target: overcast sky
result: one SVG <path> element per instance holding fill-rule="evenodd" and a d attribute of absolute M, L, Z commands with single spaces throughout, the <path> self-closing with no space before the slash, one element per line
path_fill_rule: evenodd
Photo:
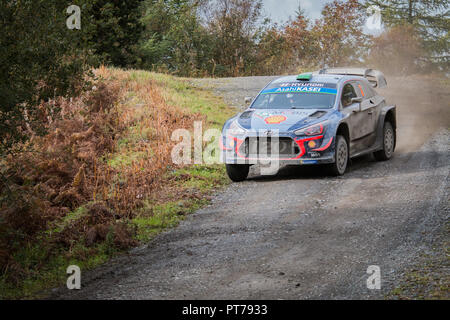
<path fill-rule="evenodd" d="M 319 18 L 322 9 L 325 3 L 330 2 L 330 0 L 263 0 L 264 8 L 265 13 L 275 22 L 281 24 L 287 21 L 291 15 L 293 19 L 297 10 L 300 4 L 302 8 L 306 13 L 308 17 L 313 19 Z"/>

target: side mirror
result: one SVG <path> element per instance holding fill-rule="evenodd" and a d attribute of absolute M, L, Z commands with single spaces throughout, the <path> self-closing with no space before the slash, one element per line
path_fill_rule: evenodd
<path fill-rule="evenodd" d="M 244 101 L 245 105 L 249 105 L 251 103 L 253 99 L 253 97 L 245 97 Z"/>

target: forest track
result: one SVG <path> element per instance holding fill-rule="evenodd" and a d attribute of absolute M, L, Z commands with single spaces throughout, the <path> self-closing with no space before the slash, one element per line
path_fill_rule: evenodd
<path fill-rule="evenodd" d="M 390 88 L 379 91 L 398 106 L 398 147 L 393 160 L 386 162 L 376 162 L 370 155 L 354 160 L 345 177 L 327 177 L 319 167 L 285 167 L 274 177 L 258 177 L 258 168 L 253 169 L 249 181 L 232 185 L 215 197 L 211 205 L 190 216 L 177 227 L 158 236 L 148 245 L 134 250 L 104 266 L 82 275 L 82 290 L 69 292 L 66 288 L 53 291 L 52 298 L 77 299 L 380 299 L 402 283 L 406 269 L 416 263 L 423 254 L 432 254 L 436 236 L 448 221 L 449 205 L 450 133 L 450 91 L 448 85 L 428 79 L 388 78 Z M 194 85 L 213 90 L 239 109 L 245 96 L 254 96 L 272 77 L 252 77 L 248 78 L 211 79 L 191 80 Z M 382 284 L 381 290 L 369 290 L 365 284 L 369 276 L 366 272 L 369 265 L 377 265 L 381 268 Z"/>

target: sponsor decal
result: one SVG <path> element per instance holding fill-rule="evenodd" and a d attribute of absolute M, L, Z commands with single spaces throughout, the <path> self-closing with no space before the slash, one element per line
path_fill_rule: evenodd
<path fill-rule="evenodd" d="M 337 93 L 337 89 L 330 88 L 312 87 L 307 86 L 297 87 L 292 86 L 290 87 L 283 87 L 268 89 L 263 91 L 262 94 L 268 94 L 289 93 L 315 93 L 328 94 L 332 94 L 336 95 Z"/>
<path fill-rule="evenodd" d="M 267 123 L 265 124 L 279 124 L 287 120 L 287 117 L 283 115 L 275 115 L 268 117 L 263 120 Z"/>
<path fill-rule="evenodd" d="M 310 157 L 315 158 L 316 158 L 320 157 L 320 153 L 318 152 L 311 152 L 309 153 Z"/>
<path fill-rule="evenodd" d="M 363 97 L 365 96 L 365 95 L 362 87 L 359 83 L 358 86 L 360 90 Z"/>
<path fill-rule="evenodd" d="M 336 84 L 334 83 L 313 82 L 286 82 L 284 83 L 276 84 L 276 85 L 272 87 L 282 87 L 280 88 L 287 87 L 309 87 L 336 88 Z"/>
<path fill-rule="evenodd" d="M 302 111 L 300 110 L 271 110 L 270 112 L 266 111 L 259 112 L 255 112 L 255 114 L 254 115 L 258 117 L 266 117 L 276 115 L 283 115 L 287 116 L 291 115 L 298 116 L 307 116 L 315 112 L 315 110 Z"/>

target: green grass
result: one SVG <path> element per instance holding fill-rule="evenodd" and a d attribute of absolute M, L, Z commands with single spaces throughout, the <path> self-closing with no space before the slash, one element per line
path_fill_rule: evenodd
<path fill-rule="evenodd" d="M 168 75 L 151 72 L 134 70 L 130 74 L 130 78 L 137 81 L 153 80 L 160 84 L 164 91 L 164 98 L 170 103 L 185 109 L 189 110 L 194 113 L 200 113 L 206 116 L 209 123 L 214 129 L 222 126 L 228 118 L 232 116 L 234 112 L 222 99 L 216 96 L 209 90 L 198 88 L 192 85 L 189 79 L 185 78 L 178 78 Z"/>
<path fill-rule="evenodd" d="M 439 264 L 428 262 L 422 265 L 418 265 L 418 270 L 411 271 L 407 272 L 402 280 L 402 285 L 395 288 L 387 295 L 387 299 L 416 300 L 446 300 L 450 299 L 449 279 L 447 273 L 448 269 Z"/>
<path fill-rule="evenodd" d="M 137 234 L 136 239 L 142 242 L 147 242 L 154 238 L 160 232 L 176 226 L 188 215 L 196 211 L 210 202 L 207 198 L 195 199 L 180 199 L 157 204 L 147 200 L 144 206 L 132 221 L 137 227 Z M 223 186 L 228 183 L 225 170 L 223 166 L 217 165 L 213 166 L 195 165 L 193 166 L 177 170 L 166 174 L 166 179 L 179 179 L 176 184 L 182 187 L 188 191 L 191 190 L 206 196 L 214 190 Z"/>
<path fill-rule="evenodd" d="M 119 169 L 122 167 L 130 166 L 131 165 L 135 162 L 148 156 L 148 153 L 143 151 L 137 152 L 133 152 L 125 151 L 121 153 L 117 153 L 113 156 L 107 161 L 108 165 L 115 169 Z"/>
<path fill-rule="evenodd" d="M 185 188 L 194 189 L 206 192 L 216 187 L 221 185 L 227 179 L 225 170 L 224 166 L 220 165 L 209 166 L 203 165 L 195 165 L 190 167 L 178 170 L 171 175 L 177 177 L 191 177 L 187 180 L 180 182 Z"/>
<path fill-rule="evenodd" d="M 57 222 L 54 228 L 50 228 L 46 231 L 49 236 L 53 233 L 59 233 L 63 231 L 67 226 L 76 221 L 84 217 L 88 214 L 87 210 L 85 206 L 80 207 L 74 211 L 69 213 L 59 222 Z"/>
<path fill-rule="evenodd" d="M 450 275 L 447 273 L 450 266 L 450 248 L 448 240 L 448 236 L 450 229 L 450 224 L 447 222 L 436 238 L 433 248 L 433 254 L 422 254 L 418 259 L 416 265 L 406 271 L 401 280 L 401 284 L 386 295 L 386 299 L 417 300 L 450 300 Z"/>
<path fill-rule="evenodd" d="M 137 228 L 137 232 L 136 239 L 143 243 L 150 241 L 158 234 L 166 229 L 175 227 L 183 220 L 185 216 L 196 211 L 208 202 L 207 200 L 183 200 L 179 201 L 173 201 L 155 205 L 148 204 L 151 209 L 152 213 L 147 216 L 145 212 L 141 215 L 133 219 L 132 222 Z"/>
<path fill-rule="evenodd" d="M 22 248 L 15 254 L 14 259 L 23 272 L 23 277 L 16 283 L 7 280 L 5 275 L 0 276 L 0 299 L 41 298 L 45 297 L 47 289 L 64 285 L 67 278 L 66 269 L 69 265 L 78 265 L 83 272 L 95 268 L 108 261 L 113 257 L 124 252 L 117 251 L 111 241 L 107 240 L 92 247 L 86 247 L 84 239 L 74 243 L 69 251 L 50 247 L 48 240 L 55 236 L 71 224 L 85 217 L 87 212 L 85 204 L 51 226 L 40 236 L 40 240 L 27 247 Z M 177 194 L 169 195 L 168 200 L 146 200 L 144 206 L 129 223 L 134 225 L 137 231 L 135 238 L 142 243 L 150 242 L 157 235 L 163 231 L 177 226 L 187 215 L 194 212 L 209 203 L 208 196 L 217 189 L 227 184 L 228 180 L 223 165 L 194 165 L 174 171 L 167 172 L 164 177 L 171 181 L 175 180 L 176 186 L 181 187 L 188 192 L 195 192 L 196 197 L 179 199 Z M 189 80 L 151 72 L 133 70 L 128 72 L 130 80 L 145 81 L 153 80 L 159 85 L 167 102 L 193 113 L 200 113 L 206 116 L 208 122 L 206 126 L 220 129 L 223 124 L 234 112 L 222 100 L 206 89 L 198 89 L 191 85 Z M 143 157 L 150 156 L 152 151 L 146 152 L 130 152 L 136 144 L 143 139 L 151 139 L 152 133 L 152 128 L 141 128 L 139 122 L 128 129 L 127 133 L 118 140 L 115 153 L 102 158 L 112 167 L 118 169 L 129 165 Z M 135 93 L 131 91 L 127 96 L 127 104 L 135 104 L 139 103 Z"/>
<path fill-rule="evenodd" d="M 89 270 L 104 263 L 118 253 L 110 243 L 106 242 L 99 244 L 92 248 L 88 248 L 84 246 L 83 241 L 76 243 L 69 252 L 60 251 L 56 254 L 48 255 L 48 246 L 45 242 L 41 240 L 18 251 L 14 258 L 23 273 L 24 279 L 18 286 L 12 281 L 6 281 L 6 277 L 0 277 L 0 299 L 19 299 L 42 298 L 46 296 L 46 289 L 59 286 L 63 284 L 67 278 L 66 270 L 69 265 L 77 265 L 83 270 Z M 35 268 L 36 264 L 42 266 L 37 273 Z"/>

